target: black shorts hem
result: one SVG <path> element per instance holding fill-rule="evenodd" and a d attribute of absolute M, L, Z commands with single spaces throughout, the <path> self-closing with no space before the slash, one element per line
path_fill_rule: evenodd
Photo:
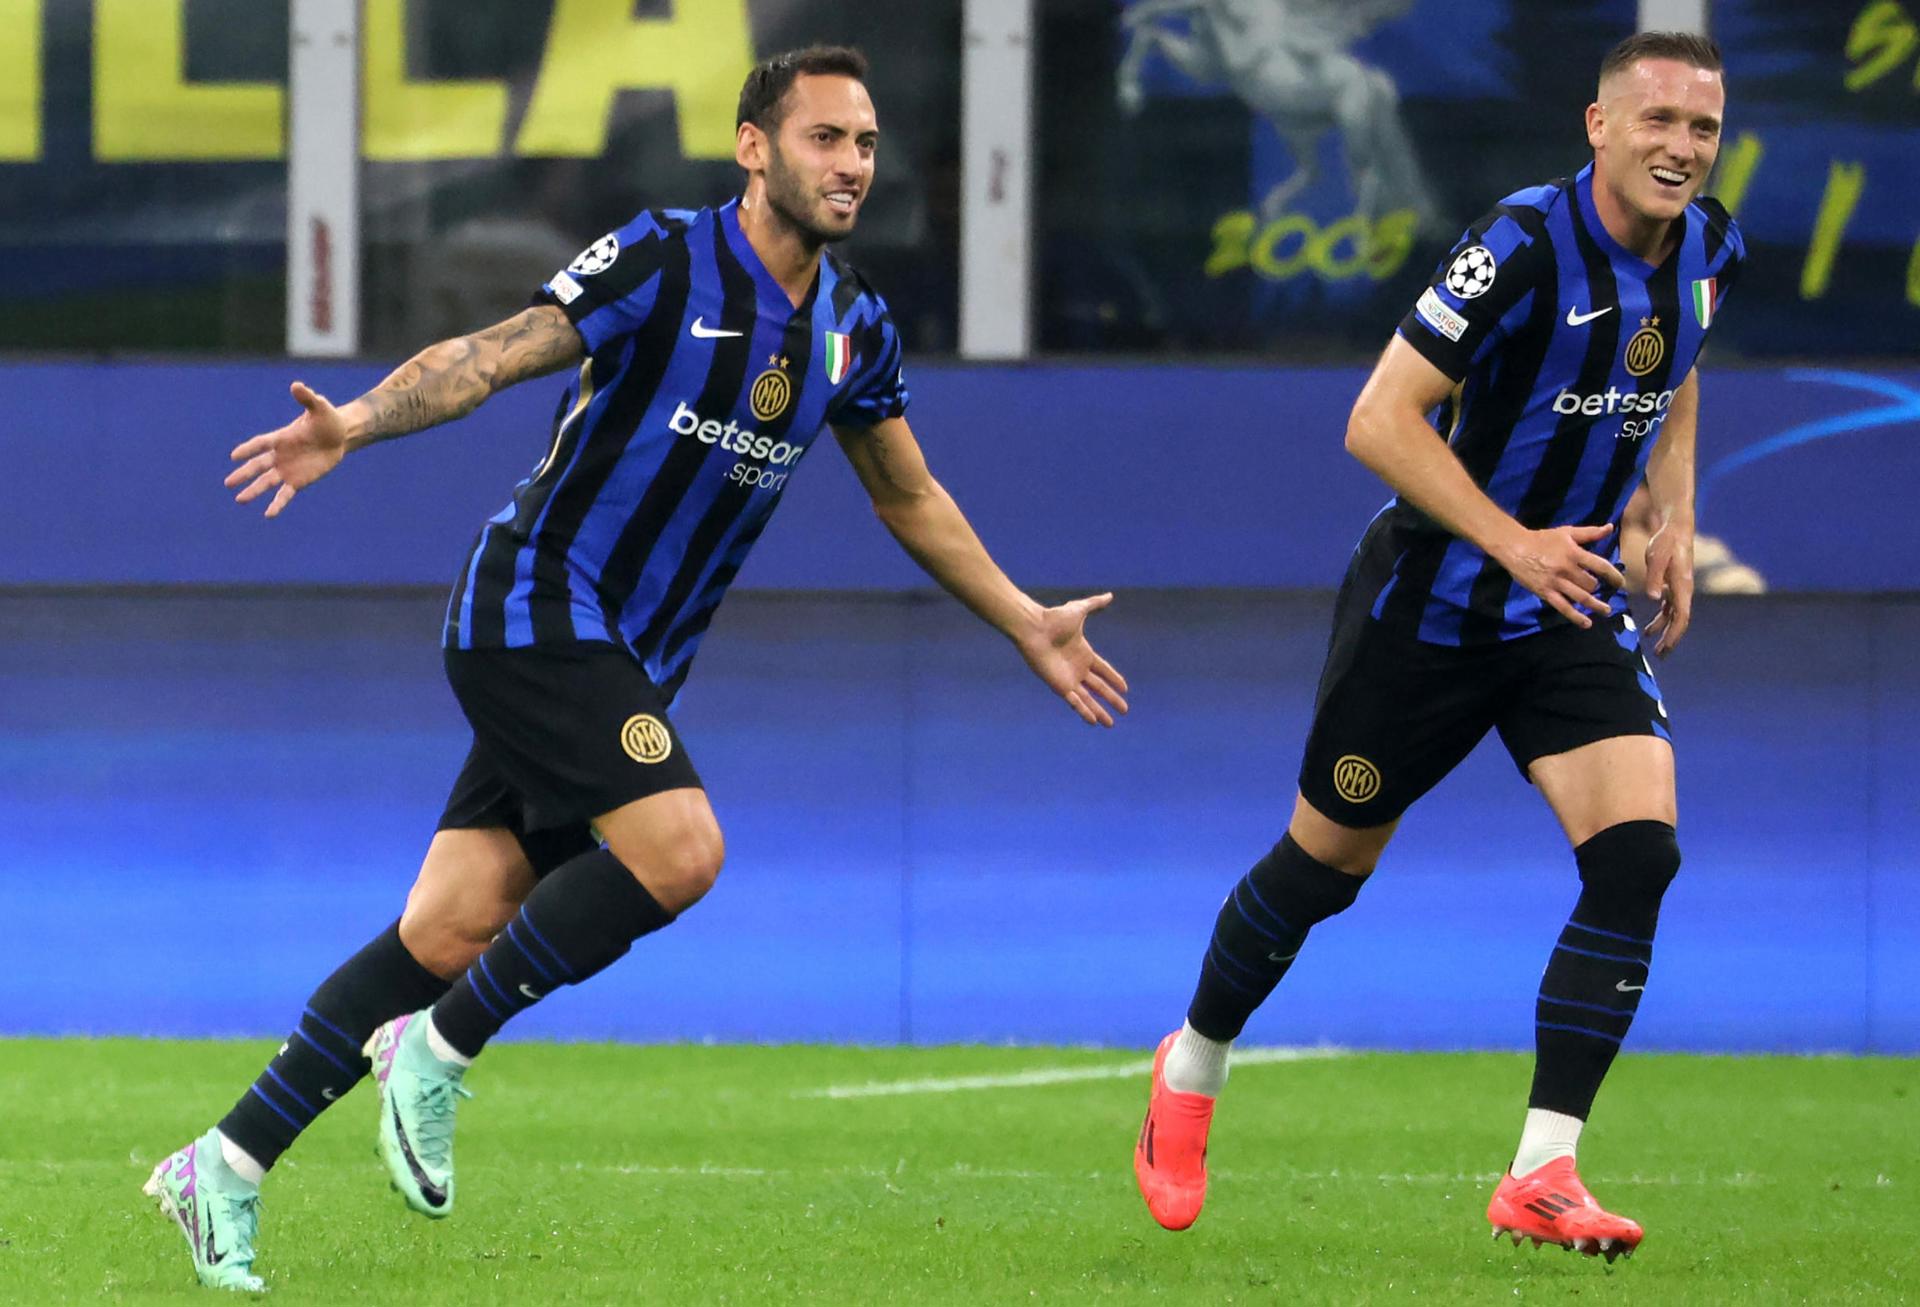
<path fill-rule="evenodd" d="M 444 651 L 448 679 L 474 733 L 474 743 L 440 820 L 442 830 L 503 825 L 526 843 L 548 831 L 586 832 L 592 820 L 640 799 L 675 789 L 705 787 L 667 713 L 665 697 L 625 648 L 604 642 L 585 641 L 555 646 Z M 578 850 L 579 834 L 569 833 L 560 845 Z"/>
<path fill-rule="evenodd" d="M 1489 731 L 1497 731 L 1522 776 L 1535 761 L 1605 739 L 1643 735 L 1672 740 L 1666 711 L 1631 618 L 1620 613 L 1584 629 L 1569 625 L 1499 643 L 1447 646 L 1427 643 L 1358 612 L 1348 612 L 1336 630 L 1299 776 L 1300 791 L 1307 802 L 1330 820 L 1362 830 L 1395 821 L 1465 759 Z"/>

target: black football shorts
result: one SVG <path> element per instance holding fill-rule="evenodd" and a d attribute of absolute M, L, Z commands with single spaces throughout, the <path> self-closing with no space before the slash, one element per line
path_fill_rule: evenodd
<path fill-rule="evenodd" d="M 1338 612 L 1299 780 L 1300 791 L 1319 812 L 1342 825 L 1364 828 L 1393 822 L 1464 759 L 1491 728 L 1497 732 L 1523 776 L 1534 760 L 1618 736 L 1649 735 L 1671 740 L 1668 716 L 1632 618 L 1623 612 L 1596 619 L 1590 628 L 1562 625 L 1507 641 L 1463 646 L 1430 644 L 1385 626 L 1345 593 Z"/>
<path fill-rule="evenodd" d="M 597 844 L 590 821 L 635 800 L 672 789 L 703 786 L 666 709 L 666 700 L 639 663 L 622 647 L 606 642 L 581 642 L 506 649 L 446 649 L 444 656 L 447 677 L 475 736 L 440 820 L 440 829 L 505 827 L 515 834 L 540 874 Z"/>

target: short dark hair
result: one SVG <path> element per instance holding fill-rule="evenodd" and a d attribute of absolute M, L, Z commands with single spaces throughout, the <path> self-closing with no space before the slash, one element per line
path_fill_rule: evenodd
<path fill-rule="evenodd" d="M 1604 83 L 1611 75 L 1643 59 L 1672 59 L 1698 69 L 1719 72 L 1723 70 L 1722 53 L 1716 43 L 1705 35 L 1681 31 L 1643 31 L 1626 38 L 1608 52 L 1600 66 L 1599 81 Z"/>
<path fill-rule="evenodd" d="M 784 116 L 782 105 L 795 80 L 802 75 L 840 75 L 864 82 L 869 66 L 866 56 L 856 47 L 815 45 L 774 56 L 761 62 L 751 70 L 742 87 L 737 111 L 736 126 L 749 122 L 770 133 L 777 129 Z"/>

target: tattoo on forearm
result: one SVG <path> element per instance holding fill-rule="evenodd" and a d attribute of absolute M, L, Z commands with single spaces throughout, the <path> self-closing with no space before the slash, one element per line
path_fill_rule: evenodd
<path fill-rule="evenodd" d="M 431 346 L 401 366 L 362 399 L 370 413 L 364 441 L 371 443 L 414 432 L 466 415 L 497 390 L 529 378 L 549 373 L 578 358 L 583 348 L 579 337 L 560 309 L 540 305 L 486 330 Z"/>
<path fill-rule="evenodd" d="M 579 361 L 585 351 L 581 338 L 562 311 L 551 306 L 537 306 L 478 335 L 498 345 L 499 362 L 493 388 L 499 389 L 533 377 L 545 375 Z"/>

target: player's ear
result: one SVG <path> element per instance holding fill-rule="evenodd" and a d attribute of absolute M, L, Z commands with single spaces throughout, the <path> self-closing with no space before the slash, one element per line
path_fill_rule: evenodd
<path fill-rule="evenodd" d="M 766 165 L 766 136 L 751 120 L 738 125 L 736 136 L 736 164 L 748 172 L 764 169 Z"/>
<path fill-rule="evenodd" d="M 1604 138 L 1605 111 L 1602 105 L 1597 101 L 1588 105 L 1585 114 L 1585 123 L 1589 144 L 1596 149 L 1600 147 Z"/>

